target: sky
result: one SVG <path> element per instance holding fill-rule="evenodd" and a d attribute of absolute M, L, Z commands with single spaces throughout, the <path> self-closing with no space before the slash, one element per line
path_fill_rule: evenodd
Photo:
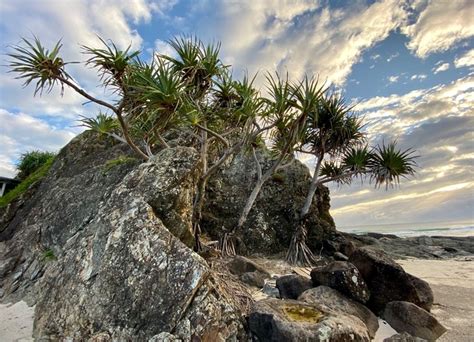
<path fill-rule="evenodd" d="M 64 45 L 62 52 L 65 61 L 85 61 L 80 45 L 99 46 L 98 36 L 113 40 L 121 49 L 129 45 L 141 50 L 143 59 L 151 58 L 153 52 L 170 54 L 168 40 L 180 34 L 195 35 L 205 42 L 222 42 L 222 61 L 231 65 L 236 76 L 271 71 L 288 72 L 293 79 L 314 75 L 334 86 L 366 121 L 367 133 L 372 143 L 396 139 L 401 148 L 414 148 L 419 156 L 416 178 L 404 179 L 396 189 L 377 189 L 367 181 L 354 183 L 350 186 L 330 185 L 332 208 L 331 212 L 338 226 L 447 221 L 474 221 L 474 8 L 473 0 L 402 1 L 335 0 L 315 1 L 254 0 L 250 1 L 120 0 L 4 0 L 0 2 L 0 119 L 0 176 L 14 176 L 16 163 L 21 153 L 34 149 L 57 151 L 82 130 L 77 121 L 80 116 L 96 116 L 98 109 L 67 88 L 62 98 L 58 91 L 34 97 L 32 88 L 23 88 L 6 67 L 10 46 L 19 42 L 21 37 L 38 36 L 45 45 L 51 46 L 61 38 Z M 80 85 L 97 96 L 107 98 L 94 71 L 79 64 L 70 64 L 70 73 Z M 312 168 L 312 160 L 304 160 Z"/>

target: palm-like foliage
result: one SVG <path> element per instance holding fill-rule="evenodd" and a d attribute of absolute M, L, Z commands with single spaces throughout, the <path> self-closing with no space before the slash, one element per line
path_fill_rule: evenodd
<path fill-rule="evenodd" d="M 103 134 L 107 134 L 115 132 L 119 129 L 119 125 L 116 119 L 104 113 L 100 112 L 95 118 L 90 118 L 83 116 L 79 121 L 81 122 L 80 126 L 83 126 L 98 133 Z"/>
<path fill-rule="evenodd" d="M 62 45 L 61 40 L 57 42 L 51 51 L 45 48 L 41 43 L 38 38 L 34 37 L 34 43 L 22 37 L 22 41 L 26 46 L 16 45 L 12 47 L 14 52 L 7 54 L 12 59 L 9 64 L 10 72 L 17 73 L 17 79 L 24 79 L 23 87 L 28 86 L 31 82 L 36 81 L 34 96 L 38 93 L 41 95 L 43 91 L 50 92 L 57 83 L 62 84 L 62 79 L 70 79 L 69 75 L 65 70 L 65 66 L 67 65 L 59 55 Z"/>
<path fill-rule="evenodd" d="M 375 181 L 375 185 L 379 187 L 383 184 L 385 184 L 386 188 L 399 184 L 400 180 L 400 177 L 405 178 L 409 176 L 413 176 L 415 172 L 416 162 L 415 160 L 417 157 L 412 149 L 403 150 L 398 149 L 395 142 L 391 142 L 387 144 L 383 143 L 375 147 L 371 160 L 369 164 L 370 170 L 370 176 L 373 181 Z"/>
<path fill-rule="evenodd" d="M 190 89 L 188 91 L 198 98 L 202 97 L 211 87 L 213 78 L 222 74 L 226 68 L 222 63 L 219 56 L 220 48 L 220 43 L 216 44 L 211 44 L 205 45 L 195 37 L 189 37 L 181 36 L 168 42 L 177 54 L 177 58 L 170 56 L 164 55 L 158 56 L 169 61 L 180 75 L 183 81 Z"/>
<path fill-rule="evenodd" d="M 117 46 L 112 42 L 107 42 L 99 37 L 105 48 L 93 48 L 85 46 L 82 46 L 85 54 L 90 55 L 90 58 L 85 63 L 98 70 L 101 80 L 105 86 L 110 86 L 115 87 L 119 90 L 123 90 L 123 79 L 128 69 L 138 56 L 141 51 L 130 51 L 131 47 L 130 45 L 123 51 L 117 48 Z"/>

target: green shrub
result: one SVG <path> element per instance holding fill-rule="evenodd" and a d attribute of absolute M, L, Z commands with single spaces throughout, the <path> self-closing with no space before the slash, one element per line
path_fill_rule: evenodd
<path fill-rule="evenodd" d="M 42 166 L 31 174 L 12 190 L 8 192 L 4 197 L 0 197 L 0 207 L 4 207 L 27 191 L 31 186 L 42 179 L 48 172 L 54 160 L 54 156 L 45 162 Z"/>
<path fill-rule="evenodd" d="M 23 180 L 27 178 L 31 174 L 37 170 L 47 162 L 53 158 L 54 158 L 55 154 L 51 152 L 46 152 L 35 150 L 37 151 L 30 151 L 22 154 L 18 163 L 17 168 L 19 172 L 17 177 L 19 180 Z"/>

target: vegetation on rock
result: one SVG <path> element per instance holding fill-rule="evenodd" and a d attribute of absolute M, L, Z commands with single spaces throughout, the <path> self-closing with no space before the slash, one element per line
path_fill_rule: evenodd
<path fill-rule="evenodd" d="M 27 178 L 27 177 L 49 161 L 54 158 L 55 154 L 56 153 L 35 150 L 33 151 L 26 152 L 22 154 L 19 161 L 17 165 L 18 173 L 17 177 L 19 180 L 23 180 Z"/>
<path fill-rule="evenodd" d="M 230 157 L 242 151 L 252 154 L 257 170 L 257 178 L 236 226 L 221 237 L 220 247 L 224 254 L 235 254 L 233 238 L 235 232 L 242 228 L 264 184 L 278 172 L 292 163 L 296 153 L 308 153 L 316 159 L 316 166 L 287 256 L 291 263 L 311 263 L 314 257 L 306 244 L 307 229 L 305 222 L 318 185 L 330 182 L 349 183 L 357 177 L 369 177 L 378 186 L 384 184 L 387 188 L 399 182 L 399 178 L 414 175 L 414 157 L 411 150 L 401 150 L 392 143 L 368 147 L 361 120 L 341 97 L 329 93 L 329 87 L 308 76 L 299 82 L 290 81 L 288 76 L 267 74 L 267 98 L 254 87 L 254 78 L 247 76 L 240 80 L 234 80 L 228 66 L 223 64 L 219 56 L 220 44 L 205 44 L 196 38 L 182 36 L 168 42 L 175 52 L 174 57 L 155 53 L 151 62 L 146 63 L 139 59 L 140 51 L 121 50 L 113 43 L 101 39 L 102 48 L 83 47 L 85 54 L 89 56 L 85 64 L 96 69 L 104 87 L 116 94 L 116 101 L 102 100 L 81 88 L 66 70 L 67 63 L 58 55 L 62 45 L 59 41 L 50 52 L 36 37 L 33 42 L 23 38 L 23 44 L 12 47 L 10 67 L 26 85 L 36 81 L 35 93 L 49 92 L 58 84 L 63 92 L 66 86 L 113 114 L 101 113 L 95 118 L 81 118 L 81 123 L 88 128 L 127 144 L 143 160 L 149 160 L 160 147 L 168 147 L 167 134 L 176 130 L 188 138 L 186 145 L 191 146 L 198 150 L 200 175 L 197 183 L 193 209 L 193 226 L 196 250 L 200 249 L 200 225 L 207 184 L 209 180 Z M 255 150 L 267 141 L 274 158 L 270 167 L 264 170 Z"/>
<path fill-rule="evenodd" d="M 4 197 L 0 197 L 0 208 L 8 205 L 9 203 L 18 198 L 29 189 L 32 185 L 36 183 L 45 177 L 54 161 L 54 157 L 50 157 L 52 158 L 47 159 L 45 163 L 27 177 L 19 184 L 12 190 L 8 192 Z"/>

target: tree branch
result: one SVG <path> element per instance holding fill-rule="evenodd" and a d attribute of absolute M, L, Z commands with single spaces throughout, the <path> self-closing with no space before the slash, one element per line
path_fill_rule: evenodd
<path fill-rule="evenodd" d="M 225 148 L 229 148 L 229 144 L 227 140 L 219 134 L 201 125 L 197 124 L 195 124 L 195 126 L 204 131 L 205 131 L 219 140 L 227 147 Z"/>

